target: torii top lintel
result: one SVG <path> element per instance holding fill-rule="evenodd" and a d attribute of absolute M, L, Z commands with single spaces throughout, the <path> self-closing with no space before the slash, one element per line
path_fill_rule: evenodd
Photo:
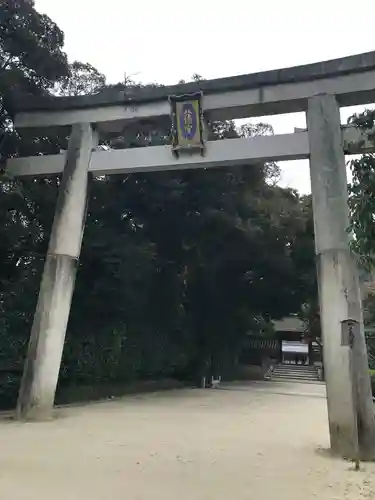
<path fill-rule="evenodd" d="M 159 119 L 170 114 L 168 96 L 186 94 L 200 91 L 204 92 L 204 110 L 209 119 L 230 119 L 305 111 L 308 97 L 323 93 L 335 94 L 341 106 L 375 103 L 375 51 L 365 53 L 322 62 L 244 75 L 169 86 L 132 88 L 119 91 L 110 89 L 97 94 L 73 97 L 53 97 L 35 98 L 26 96 L 14 103 L 16 127 L 40 128 L 54 126 L 65 126 L 84 121 L 98 124 L 99 128 L 110 130 L 119 130 L 130 120 Z"/>

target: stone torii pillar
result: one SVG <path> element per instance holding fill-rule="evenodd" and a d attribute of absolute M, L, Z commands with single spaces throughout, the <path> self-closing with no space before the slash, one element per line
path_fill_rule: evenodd
<path fill-rule="evenodd" d="M 329 426 L 332 451 L 349 458 L 355 458 L 359 442 L 360 458 L 374 458 L 375 442 L 375 424 L 362 315 L 362 310 L 357 268 L 354 258 L 349 248 L 349 238 L 348 234 L 349 218 L 345 156 L 343 150 L 339 108 L 335 96 L 323 94 L 312 97 L 308 100 L 307 122 L 310 148 L 310 169 L 314 219 L 315 245 L 316 249 L 322 332 L 324 349 L 324 364 L 326 379 Z M 342 344 L 342 322 L 349 319 L 356 320 L 360 326 L 352 354 L 349 346 Z M 354 360 L 355 374 L 354 378 L 351 365 Z"/>
<path fill-rule="evenodd" d="M 88 172 L 92 150 L 97 146 L 97 137 L 90 123 L 73 124 L 61 183 L 50 238 L 29 344 L 16 410 L 16 417 L 21 420 L 45 420 L 52 416 L 53 407 L 70 309 L 86 217 Z"/>

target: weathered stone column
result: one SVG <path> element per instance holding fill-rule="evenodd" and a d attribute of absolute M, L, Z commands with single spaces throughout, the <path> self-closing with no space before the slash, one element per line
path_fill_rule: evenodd
<path fill-rule="evenodd" d="M 310 169 L 314 216 L 314 220 L 322 332 L 324 348 L 324 364 L 327 392 L 328 413 L 331 445 L 333 451 L 345 457 L 354 458 L 359 438 L 362 457 L 364 455 L 363 440 L 374 438 L 375 426 L 373 408 L 370 413 L 371 394 L 363 327 L 360 334 L 362 338 L 356 339 L 356 351 L 361 350 L 360 362 L 356 354 L 355 371 L 361 373 L 362 387 L 362 400 L 353 397 L 353 390 L 358 395 L 357 377 L 354 387 L 351 372 L 351 357 L 350 347 L 342 345 L 342 321 L 353 319 L 362 323 L 361 304 L 356 265 L 349 249 L 348 227 L 349 221 L 347 198 L 347 185 L 345 157 L 343 152 L 339 108 L 334 95 L 320 95 L 309 98 L 307 118 L 310 148 Z"/>
<path fill-rule="evenodd" d="M 19 420 L 43 420 L 51 417 L 63 350 L 66 329 L 69 315 L 86 216 L 88 170 L 92 151 L 96 146 L 96 134 L 89 123 L 73 125 L 58 199 L 39 294 L 18 400 L 16 415 Z"/>

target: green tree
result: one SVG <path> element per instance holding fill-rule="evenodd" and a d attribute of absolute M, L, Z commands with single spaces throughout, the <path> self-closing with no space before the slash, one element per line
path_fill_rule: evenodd
<path fill-rule="evenodd" d="M 200 171 L 118 176 L 97 181 L 93 185 L 93 196 L 98 207 L 95 217 L 96 236 L 111 257 L 97 255 L 102 264 L 103 286 L 107 264 L 111 270 L 107 280 L 116 280 L 118 287 L 102 286 L 98 288 L 98 301 L 109 305 L 113 322 L 112 330 L 117 332 L 120 324 L 128 341 L 134 334 L 139 345 L 152 345 L 151 338 L 159 338 L 159 344 L 167 349 L 167 367 L 171 370 L 178 358 L 182 364 L 190 360 L 196 366 L 203 362 L 203 358 L 215 356 L 221 358 L 231 352 L 235 356 L 247 331 L 254 326 L 254 318 L 261 314 L 269 318 L 300 311 L 302 296 L 302 284 L 296 273 L 293 257 L 298 232 L 304 228 L 304 220 L 299 211 L 302 206 L 297 193 L 268 185 L 268 166 L 250 165 L 240 168 L 205 170 Z M 124 230 L 128 234 L 126 242 L 137 241 L 139 253 L 143 247 L 153 250 L 142 254 L 148 256 L 152 274 L 143 273 L 141 289 L 151 291 L 143 294 L 141 298 L 124 273 L 122 282 L 116 270 L 121 263 L 131 262 L 125 254 L 121 236 Z M 212 137 L 227 137 L 227 130 L 233 137 L 261 133 L 266 127 L 249 126 L 238 131 L 230 122 L 211 124 Z M 94 248 L 99 247 L 89 236 L 93 212 L 89 209 L 82 262 L 82 274 Z M 112 147 L 135 147 L 146 144 L 143 137 L 137 133 L 132 137 L 118 138 L 110 143 Z M 86 301 L 88 310 L 91 306 L 92 292 L 84 300 L 77 290 L 74 300 L 80 303 L 76 321 L 84 317 L 82 303 Z M 114 235 L 109 247 L 105 242 L 110 234 Z M 133 271 L 140 277 L 140 267 L 133 267 Z M 159 130 L 159 136 L 167 137 L 167 131 Z M 157 134 L 152 131 L 150 145 Z M 111 288 L 117 297 L 107 294 Z M 150 360 L 143 365 L 150 367 Z M 149 280 L 154 286 L 146 285 Z M 154 348 L 151 356 L 156 357 Z"/>
<path fill-rule="evenodd" d="M 19 151 L 23 153 L 28 151 L 36 153 L 44 150 L 49 139 L 43 138 L 25 140 L 21 141 L 13 129 L 11 119 L 13 112 L 13 103 L 26 94 L 45 95 L 57 79 L 69 76 L 69 68 L 66 55 L 62 50 L 64 39 L 63 33 L 48 16 L 40 14 L 35 10 L 33 0 L 3 0 L 0 4 L 0 133 L 1 141 L 0 152 L 3 158 Z"/>
<path fill-rule="evenodd" d="M 97 69 L 88 63 L 83 63 L 75 60 L 69 67 L 70 70 L 68 75 L 58 81 L 55 85 L 53 91 L 57 96 L 74 96 L 95 94 L 103 90 L 106 84 L 106 79 L 104 75 L 100 73 Z"/>
<path fill-rule="evenodd" d="M 375 153 L 366 153 L 357 158 L 353 159 L 350 163 L 352 175 L 352 182 L 349 186 L 349 202 L 351 221 L 350 230 L 353 236 L 351 243 L 363 266 L 368 269 L 371 269 L 375 263 L 375 200 L 374 196 L 375 190 Z M 366 110 L 362 113 L 351 117 L 350 122 L 355 124 L 359 128 L 367 135 L 369 140 L 375 142 L 374 130 L 375 114 L 375 110 Z"/>

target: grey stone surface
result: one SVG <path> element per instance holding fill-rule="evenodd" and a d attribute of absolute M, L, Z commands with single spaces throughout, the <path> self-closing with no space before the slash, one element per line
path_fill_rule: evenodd
<path fill-rule="evenodd" d="M 242 90 L 271 85 L 298 82 L 303 82 L 330 77 L 340 76 L 351 73 L 370 71 L 375 69 L 375 51 L 327 61 L 293 67 L 236 76 L 160 87 L 147 86 L 139 88 L 130 88 L 123 91 L 115 90 L 107 90 L 101 93 L 89 96 L 36 98 L 26 95 L 13 103 L 15 112 L 45 110 L 65 110 L 104 106 L 126 103 L 143 103 L 158 100 L 164 100 L 170 95 L 178 95 L 195 92 L 201 90 L 206 94 L 213 94 L 217 92 Z"/>
<path fill-rule="evenodd" d="M 87 202 L 87 189 L 88 169 L 93 147 L 96 143 L 96 135 L 91 126 L 83 123 L 74 126 L 70 138 L 65 167 L 57 201 L 54 220 L 39 293 L 19 395 L 16 414 L 19 420 L 44 420 L 51 417 L 70 309 L 83 234 Z"/>

